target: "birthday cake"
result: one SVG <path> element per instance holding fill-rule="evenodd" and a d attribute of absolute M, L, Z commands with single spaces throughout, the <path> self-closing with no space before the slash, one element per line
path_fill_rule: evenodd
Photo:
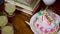
<path fill-rule="evenodd" d="M 57 18 L 56 20 L 52 17 L 50 16 L 52 15 L 48 14 L 45 10 L 43 11 L 38 12 L 39 16 L 38 15 L 34 21 L 34 24 L 37 31 L 43 33 L 52 33 L 58 30 L 59 29 L 59 25 L 57 21 L 56 22 Z"/>

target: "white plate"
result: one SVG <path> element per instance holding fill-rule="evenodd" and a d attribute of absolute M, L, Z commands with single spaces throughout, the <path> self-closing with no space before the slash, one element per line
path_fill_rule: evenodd
<path fill-rule="evenodd" d="M 31 30 L 35 33 L 33 34 L 38 34 L 33 24 L 33 22 L 36 18 L 37 15 L 38 17 L 38 13 L 35 14 L 35 16 L 34 14 L 30 20 L 30 24 Z"/>
<path fill-rule="evenodd" d="M 59 34 L 60 34 L 60 29 L 58 33 Z"/>
<path fill-rule="evenodd" d="M 31 30 L 35 33 L 33 34 L 38 34 L 38 33 L 35 28 L 33 24 L 33 21 L 37 18 L 35 17 L 39 16 L 37 12 L 35 15 L 34 14 L 30 20 L 30 26 Z M 57 17 L 59 17 L 58 20 L 60 20 L 60 17 L 60 16 L 59 16 L 56 14 Z M 52 12 L 52 14 L 53 14 L 53 13 Z"/>

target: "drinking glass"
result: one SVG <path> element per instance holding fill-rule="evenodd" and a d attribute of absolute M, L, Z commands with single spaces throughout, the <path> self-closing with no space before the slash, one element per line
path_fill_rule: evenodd
<path fill-rule="evenodd" d="M 8 3 L 6 3 L 5 6 L 5 10 L 8 14 L 9 18 L 10 17 L 15 15 L 13 14 L 16 8 L 15 5 Z"/>
<path fill-rule="evenodd" d="M 8 22 L 7 16 L 0 16 L 0 27 L 1 27 L 5 26 Z"/>

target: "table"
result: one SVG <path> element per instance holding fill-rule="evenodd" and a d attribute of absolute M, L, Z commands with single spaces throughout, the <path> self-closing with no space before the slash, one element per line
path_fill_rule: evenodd
<path fill-rule="evenodd" d="M 25 21 L 29 21 L 31 17 L 32 16 L 25 13 L 21 12 L 17 10 L 15 11 L 16 15 L 15 16 L 10 18 L 11 17 L 8 17 L 8 21 L 13 24 L 15 33 L 13 34 L 34 34 L 31 30 L 29 26 L 25 23 Z M 60 2 L 56 2 L 56 3 L 48 7 L 51 7 L 48 9 L 51 9 L 56 13 L 59 15 L 60 15 L 60 9 L 59 5 L 60 7 Z M 46 6 L 47 5 L 43 5 L 45 4 L 41 1 L 41 4 L 37 11 L 35 13 L 39 11 L 41 8 L 43 10 Z M 4 4 L 0 5 L 0 11 L 6 11 L 4 9 L 4 5 L 2 5 Z M 0 33 L 1 34 L 1 31 Z"/>

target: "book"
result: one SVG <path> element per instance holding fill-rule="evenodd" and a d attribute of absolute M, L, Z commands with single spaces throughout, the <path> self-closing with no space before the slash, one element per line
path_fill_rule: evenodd
<path fill-rule="evenodd" d="M 24 12 L 30 15 L 34 15 L 33 14 L 31 11 L 24 9 L 20 7 L 15 8 L 20 11 Z"/>
<path fill-rule="evenodd" d="M 21 3 L 19 2 L 26 4 L 30 5 L 30 3 L 31 5 L 34 0 L 13 0 L 18 2 Z"/>
<path fill-rule="evenodd" d="M 22 11 L 25 12 L 27 13 L 28 11 L 28 14 L 33 14 L 34 14 L 34 13 L 37 9 L 39 6 L 39 4 L 41 0 L 6 0 L 4 1 L 15 5 L 24 9 L 24 10 L 28 10 L 26 11 Z M 31 13 L 29 13 L 29 12 L 30 12 Z"/>
<path fill-rule="evenodd" d="M 13 0 L 16 2 L 24 5 L 30 7 L 32 7 L 36 4 L 37 0 Z"/>
<path fill-rule="evenodd" d="M 37 6 L 40 1 L 41 0 L 12 0 L 15 2 L 21 4 L 22 8 L 24 8 L 28 10 L 32 11 L 36 8 L 34 7 L 38 7 Z"/>

